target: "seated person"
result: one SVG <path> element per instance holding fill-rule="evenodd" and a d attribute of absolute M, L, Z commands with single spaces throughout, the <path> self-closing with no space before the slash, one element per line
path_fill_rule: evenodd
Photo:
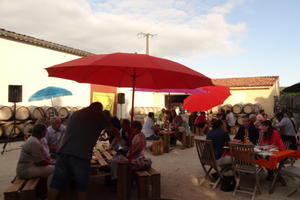
<path fill-rule="evenodd" d="M 234 138 L 234 139 L 236 142 L 251 143 L 255 145 L 256 145 L 259 138 L 259 133 L 258 129 L 253 125 L 255 124 L 250 124 L 250 120 L 246 117 L 243 117 L 242 122 L 243 122 L 243 126 L 240 127 L 237 133 Z"/>
<path fill-rule="evenodd" d="M 213 144 L 213 146 L 215 157 L 219 166 L 220 166 L 232 163 L 231 162 L 231 157 L 229 156 L 223 156 L 224 148 L 224 147 L 230 140 L 230 138 L 227 132 L 223 131 L 222 127 L 223 125 L 222 121 L 220 120 L 216 120 L 212 122 L 212 130 L 207 133 L 206 139 L 211 140 Z"/>
<path fill-rule="evenodd" d="M 264 120 L 266 121 L 262 121 L 260 125 L 260 131 L 263 133 L 261 145 L 269 145 L 273 146 L 277 148 L 281 151 L 281 150 L 285 150 L 286 148 L 284 144 L 278 131 L 273 128 L 272 126 L 272 122 L 269 120 Z M 272 180 L 274 172 L 272 170 L 268 169 L 267 168 L 268 174 L 266 178 L 268 180 Z"/>
<path fill-rule="evenodd" d="M 119 132 L 121 128 L 120 122 L 118 118 L 114 116 L 115 117 L 112 117 L 110 111 L 106 110 L 103 111 L 104 120 L 108 121 L 107 122 L 107 124 L 104 130 L 103 129 L 100 135 L 100 140 L 102 141 L 106 141 L 108 140 L 110 144 L 109 149 L 109 150 L 113 150 L 112 149 L 117 151 L 118 149 L 118 144 L 117 144 L 120 139 L 120 132 Z"/>
<path fill-rule="evenodd" d="M 54 169 L 54 165 L 52 165 L 51 159 L 45 151 L 40 141 L 43 137 L 44 138 L 47 130 L 46 126 L 42 124 L 38 124 L 33 127 L 32 134 L 25 142 L 22 147 L 16 170 L 17 176 L 18 177 L 22 179 L 26 179 L 38 177 L 47 177 L 52 173 Z"/>
<path fill-rule="evenodd" d="M 175 130 L 178 130 L 180 132 L 186 132 L 186 135 L 190 135 L 190 128 L 187 122 L 183 120 L 181 116 L 178 115 L 175 119 L 174 122 Z"/>
<path fill-rule="evenodd" d="M 145 136 L 147 141 L 148 140 L 159 140 L 159 137 L 155 134 L 154 129 L 154 114 L 153 112 L 149 112 L 148 115 L 148 117 L 146 121 L 143 126 L 142 131 L 142 132 Z"/>
<path fill-rule="evenodd" d="M 260 125 L 260 129 L 263 134 L 261 145 L 270 145 L 274 146 L 280 150 L 285 150 L 286 148 L 284 144 L 278 131 L 273 128 L 272 123 L 270 120 L 264 120 L 266 121 L 262 121 Z"/>
<path fill-rule="evenodd" d="M 61 119 L 58 117 L 56 117 L 51 119 L 51 125 L 47 128 L 47 132 L 45 138 L 47 141 L 47 142 L 49 149 L 51 155 L 55 155 L 58 148 L 60 144 L 60 142 L 66 130 L 65 126 L 63 124 L 62 126 Z"/>
<path fill-rule="evenodd" d="M 131 144 L 131 146 L 127 155 L 128 158 L 136 159 L 137 158 L 144 155 L 144 152 L 146 144 L 145 137 L 143 133 L 141 132 L 142 128 L 141 122 L 137 121 L 134 121 L 131 128 L 131 133 L 133 134 L 133 138 Z"/>
<path fill-rule="evenodd" d="M 130 125 L 130 121 L 127 119 L 123 119 L 121 123 L 120 136 L 120 140 L 119 138 L 118 144 L 119 148 L 118 148 L 117 152 L 122 154 L 122 155 L 126 156 L 127 152 L 128 152 L 129 144 L 129 135 Z"/>

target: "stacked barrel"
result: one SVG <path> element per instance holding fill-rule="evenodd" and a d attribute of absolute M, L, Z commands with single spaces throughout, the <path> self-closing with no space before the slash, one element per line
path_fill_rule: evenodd
<path fill-rule="evenodd" d="M 262 107 L 260 104 L 255 104 L 247 103 L 245 104 L 236 104 L 232 106 L 233 105 L 227 104 L 222 106 L 221 108 L 225 110 L 232 109 L 232 111 L 234 114 L 237 120 L 237 122 L 240 126 L 242 123 L 242 118 L 246 116 L 249 117 L 250 114 L 258 114 L 259 110 L 263 108 Z"/>
<path fill-rule="evenodd" d="M 34 124 L 38 121 L 39 122 L 43 122 L 47 123 L 51 117 L 58 116 L 62 119 L 63 122 L 66 121 L 71 114 L 81 108 L 79 107 L 51 107 L 45 106 L 41 107 L 33 106 L 17 106 L 15 116 L 16 121 L 16 125 L 14 127 L 14 122 L 13 118 L 14 108 L 13 106 L 6 106 L 0 105 L 0 142 L 6 139 L 8 136 L 13 139 L 23 139 L 24 137 L 28 137 L 31 133 L 32 128 Z"/>

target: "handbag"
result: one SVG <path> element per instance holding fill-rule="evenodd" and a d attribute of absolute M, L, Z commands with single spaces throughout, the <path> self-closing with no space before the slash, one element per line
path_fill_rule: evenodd
<path fill-rule="evenodd" d="M 221 190 L 227 192 L 233 191 L 235 187 L 236 183 L 235 177 L 233 176 L 223 176 L 221 180 Z"/>
<path fill-rule="evenodd" d="M 150 158 L 146 158 L 145 156 L 141 156 L 137 158 L 132 160 L 131 162 L 132 170 L 136 170 L 134 171 L 141 170 L 145 170 L 150 168 L 152 164 L 152 162 Z"/>

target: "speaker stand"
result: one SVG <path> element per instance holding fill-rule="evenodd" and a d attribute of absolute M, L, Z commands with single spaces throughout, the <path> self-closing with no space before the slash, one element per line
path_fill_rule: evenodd
<path fill-rule="evenodd" d="M 14 134 L 15 136 L 16 122 L 16 102 L 14 102 L 13 117 L 13 127 L 10 133 L 7 137 L 7 139 L 4 144 L 3 147 L 1 154 L 3 155 L 5 151 L 7 145 L 10 141 L 10 139 Z"/>
<path fill-rule="evenodd" d="M 120 119 L 121 121 L 122 119 L 122 104 L 119 105 L 121 105 L 121 109 L 120 116 L 121 114 Z"/>

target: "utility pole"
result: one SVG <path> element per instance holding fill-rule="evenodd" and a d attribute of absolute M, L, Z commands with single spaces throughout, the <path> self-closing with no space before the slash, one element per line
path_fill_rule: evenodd
<path fill-rule="evenodd" d="M 154 34 L 141 32 L 136 35 L 141 36 L 145 38 L 146 38 L 146 54 L 149 55 L 149 40 L 150 36 L 151 38 L 157 35 L 158 34 Z"/>

